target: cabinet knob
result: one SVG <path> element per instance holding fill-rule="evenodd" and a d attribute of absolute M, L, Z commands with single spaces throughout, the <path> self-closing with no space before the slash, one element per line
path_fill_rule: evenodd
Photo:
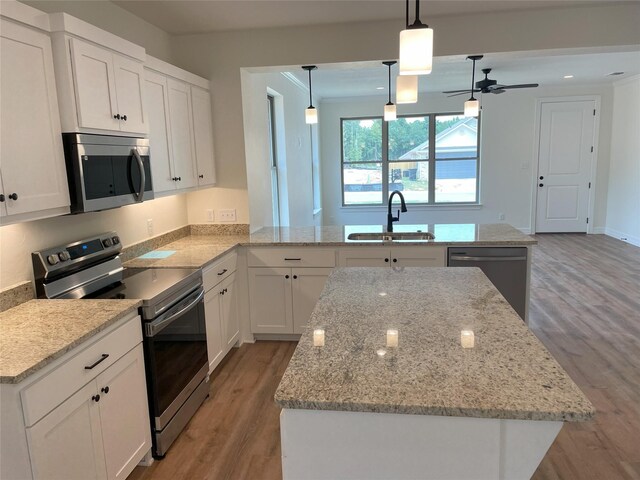
<path fill-rule="evenodd" d="M 13 193 L 9 195 L 8 194 L 8 198 L 15 201 L 19 198 L 18 197 L 17 193 Z"/>
<path fill-rule="evenodd" d="M 105 393 L 103 394 L 108 394 L 110 390 L 109 386 L 104 386 L 106 387 L 101 388 L 101 392 Z"/>
<path fill-rule="evenodd" d="M 91 399 L 96 402 L 96 403 L 100 401 L 100 395 L 98 394 L 93 396 L 92 395 Z"/>
<path fill-rule="evenodd" d="M 397 259 L 395 257 L 393 260 L 394 263 L 397 263 Z"/>
<path fill-rule="evenodd" d="M 293 279 L 297 279 L 298 278 L 297 275 L 293 275 Z"/>
<path fill-rule="evenodd" d="M 285 279 L 289 279 L 289 275 L 285 275 Z"/>
<path fill-rule="evenodd" d="M 389 258 L 385 258 L 384 261 L 388 263 L 389 262 Z"/>
<path fill-rule="evenodd" d="M 540 176 L 539 179 L 542 180 L 544 179 L 544 176 Z"/>
<path fill-rule="evenodd" d="M 177 181 L 181 181 L 181 177 L 177 177 Z"/>
<path fill-rule="evenodd" d="M 545 184 L 541 183 L 540 182 L 539 187 L 543 187 L 544 185 Z"/>
<path fill-rule="evenodd" d="M 205 177 L 203 176 L 205 175 L 201 174 L 200 173 L 199 178 L 203 179 Z"/>
<path fill-rule="evenodd" d="M 122 115 L 122 120 L 127 121 L 127 115 Z"/>
<path fill-rule="evenodd" d="M 4 194 L 0 194 L 0 203 L 5 202 L 5 196 Z"/>
<path fill-rule="evenodd" d="M 121 117 L 120 114 L 115 114 L 114 117 L 114 119 L 116 119 L 120 120 Z"/>

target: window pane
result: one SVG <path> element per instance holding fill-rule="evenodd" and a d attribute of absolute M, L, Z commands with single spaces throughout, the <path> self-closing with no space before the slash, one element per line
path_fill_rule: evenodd
<path fill-rule="evenodd" d="M 473 158 L 477 156 L 478 122 L 477 117 L 465 117 L 461 115 L 436 115 L 436 159 L 459 158 Z"/>
<path fill-rule="evenodd" d="M 429 118 L 425 116 L 417 116 L 413 117 L 400 117 L 395 121 L 389 122 L 389 139 L 388 143 L 389 153 L 388 160 L 396 160 L 419 159 L 425 160 L 429 158 L 428 149 L 428 133 L 429 129 L 428 124 Z"/>
<path fill-rule="evenodd" d="M 436 161 L 435 186 L 435 203 L 461 202 L 476 202 L 476 182 L 477 160 L 462 160 Z"/>
<path fill-rule="evenodd" d="M 394 190 L 400 190 L 405 198 L 406 203 L 428 203 L 428 178 L 429 162 L 424 161 L 422 162 L 395 162 L 389 165 L 389 194 Z"/>
<path fill-rule="evenodd" d="M 343 164 L 343 171 L 344 199 L 344 205 L 369 204 L 382 204 L 382 163 L 367 163 L 365 164 Z"/>
<path fill-rule="evenodd" d="M 344 162 L 373 161 L 382 161 L 382 119 L 379 118 L 375 119 L 342 119 L 342 134 L 343 158 Z"/>

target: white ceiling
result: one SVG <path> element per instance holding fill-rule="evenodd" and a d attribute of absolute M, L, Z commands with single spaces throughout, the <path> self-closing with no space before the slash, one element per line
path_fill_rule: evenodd
<path fill-rule="evenodd" d="M 406 3 L 402 0 L 200 0 L 111 0 L 116 4 L 152 24 L 171 34 L 185 34 L 243 29 L 266 28 L 374 21 L 395 19 L 404 20 Z M 463 14 L 541 8 L 592 5 L 598 3 L 612 3 L 611 0 L 430 0 L 421 2 L 421 19 L 425 21 L 434 16 Z M 414 1 L 409 2 L 413 11 Z"/>

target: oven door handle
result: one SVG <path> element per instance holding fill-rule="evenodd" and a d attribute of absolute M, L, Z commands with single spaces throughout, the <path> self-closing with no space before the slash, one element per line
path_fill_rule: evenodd
<path fill-rule="evenodd" d="M 136 160 L 140 173 L 140 186 L 139 191 L 135 194 L 137 202 L 142 202 L 145 191 L 144 190 L 146 182 L 144 166 L 143 162 L 137 148 L 132 148 L 132 153 Z"/>
<path fill-rule="evenodd" d="M 203 289 L 201 288 L 190 295 L 177 307 L 178 311 L 171 310 L 152 322 L 146 323 L 145 326 L 145 336 L 150 338 L 154 336 L 169 325 L 180 316 L 196 307 L 203 298 L 205 293 Z M 188 305 L 183 306 L 186 302 Z"/>

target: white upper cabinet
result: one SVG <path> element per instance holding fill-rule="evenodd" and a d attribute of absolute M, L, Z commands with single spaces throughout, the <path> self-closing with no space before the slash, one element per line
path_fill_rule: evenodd
<path fill-rule="evenodd" d="M 209 92 L 199 87 L 192 86 L 191 91 L 194 133 L 194 142 L 195 146 L 196 162 L 198 170 L 198 186 L 210 185 L 214 185 L 216 181 L 215 172 L 215 166 L 213 140 L 213 128 L 211 102 L 211 97 Z"/>
<path fill-rule="evenodd" d="M 61 136 L 61 131 L 50 38 L 48 33 L 1 18 L 0 23 L 0 177 L 0 216 L 3 224 L 18 221 L 69 213 L 69 197 Z"/>
<path fill-rule="evenodd" d="M 170 130 L 168 91 L 167 78 L 150 70 L 145 70 L 145 88 L 147 109 L 149 118 L 149 140 L 151 147 L 151 159 L 154 192 L 165 192 L 177 189 L 174 171 L 172 150 L 170 141 L 171 137 Z"/>
<path fill-rule="evenodd" d="M 189 86 L 185 83 L 169 78 L 168 81 L 168 87 L 169 109 L 171 129 L 171 143 L 178 188 L 188 188 L 197 186 L 197 180 L 193 137 L 190 133 L 193 131 L 192 112 L 192 106 Z"/>
<path fill-rule="evenodd" d="M 145 52 L 143 48 L 66 14 L 59 13 L 50 15 L 56 77 L 63 132 L 146 136 L 149 130 L 144 93 L 144 66 Z"/>

